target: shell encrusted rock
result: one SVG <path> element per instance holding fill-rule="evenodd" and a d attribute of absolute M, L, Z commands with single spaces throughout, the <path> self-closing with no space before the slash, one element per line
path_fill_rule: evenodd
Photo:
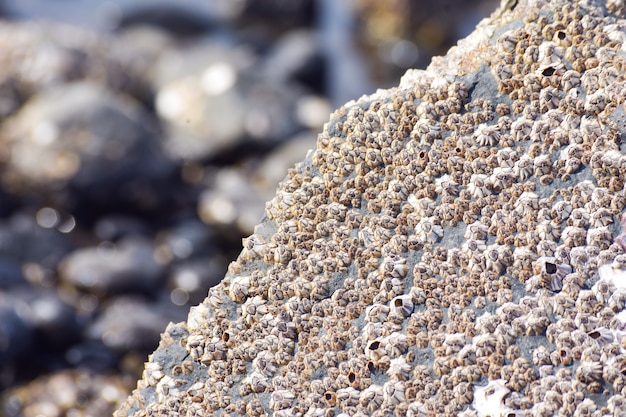
<path fill-rule="evenodd" d="M 132 395 L 115 416 L 389 416 L 456 415 L 469 416 L 626 415 L 626 237 L 623 233 L 626 173 L 624 100 L 626 96 L 626 38 L 623 1 L 508 1 L 468 37 L 424 70 L 409 70 L 399 86 L 351 101 L 331 115 L 313 151 L 282 182 L 264 217 L 221 283 L 210 289 L 205 302 L 191 309 L 187 322 L 168 327 Z"/>

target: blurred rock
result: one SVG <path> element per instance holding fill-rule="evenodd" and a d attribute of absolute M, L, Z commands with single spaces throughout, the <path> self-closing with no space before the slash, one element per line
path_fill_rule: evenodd
<path fill-rule="evenodd" d="M 201 257 L 205 260 L 211 256 L 215 250 L 214 247 L 215 234 L 213 230 L 196 218 L 187 218 L 178 222 L 172 227 L 164 230 L 159 233 L 156 239 L 157 249 L 157 259 L 163 264 L 169 263 L 176 260 L 183 260 L 195 257 Z"/>
<path fill-rule="evenodd" d="M 202 301 L 206 296 L 207 290 L 217 284 L 223 277 L 224 269 L 224 265 L 214 258 L 210 260 L 202 258 L 179 264 L 173 267 L 168 277 L 168 284 L 171 289 L 170 296 L 172 303 L 179 305 L 195 305 Z"/>
<path fill-rule="evenodd" d="M 316 8 L 317 2 L 314 0 L 292 0 L 288 1 L 280 0 L 266 0 L 261 2 L 253 0 L 243 0 L 240 14 L 238 17 L 241 22 L 249 24 L 254 23 L 266 24 L 271 21 L 274 30 L 280 29 L 284 30 L 295 27 L 305 26 L 305 27 L 314 25 L 316 21 Z"/>
<path fill-rule="evenodd" d="M 14 112 L 33 95 L 51 87 L 79 79 L 89 79 L 113 91 L 123 92 L 136 97 L 142 101 L 147 101 L 148 93 L 147 84 L 136 76 L 140 69 L 138 57 L 134 51 L 127 49 L 125 45 L 106 35 L 67 25 L 55 23 L 31 22 L 22 23 L 4 21 L 0 23 L 0 92 L 2 92 L 0 102 L 0 119 Z"/>
<path fill-rule="evenodd" d="M 276 185 L 286 177 L 288 169 L 293 167 L 298 162 L 303 160 L 309 150 L 315 149 L 316 143 L 316 134 L 311 131 L 306 131 L 296 135 L 284 144 L 276 148 L 264 158 L 251 176 L 255 185 L 259 186 L 266 193 L 275 193 Z"/>
<path fill-rule="evenodd" d="M 81 206 L 88 205 L 102 210 L 113 205 L 118 208 L 146 210 L 157 206 L 163 197 L 160 193 L 163 184 L 171 172 L 172 166 L 162 154 L 159 133 L 153 128 L 154 122 L 134 101 L 89 82 L 76 82 L 52 88 L 36 96 L 6 125 L 3 158 L 8 166 L 5 182 L 16 193 L 22 192 L 22 186 L 50 197 L 70 212 Z"/>
<path fill-rule="evenodd" d="M 18 262 L 13 259 L 5 257 L 0 257 L 0 290 L 5 290 L 12 287 L 26 285 L 27 283 L 21 270 L 21 266 Z"/>
<path fill-rule="evenodd" d="M 266 78 L 275 82 L 298 83 L 307 87 L 313 92 L 323 94 L 326 83 L 326 65 L 324 56 L 319 47 L 319 38 L 314 31 L 304 30 L 295 30 L 286 33 L 280 38 L 268 53 L 262 65 L 261 70 Z"/>
<path fill-rule="evenodd" d="M 40 265 L 41 269 L 55 270 L 59 260 L 74 248 L 67 236 L 55 228 L 43 228 L 36 221 L 35 217 L 27 213 L 19 213 L 4 221 L 0 221 L 0 255 L 6 259 L 12 259 L 20 264 L 31 263 L 35 265 Z M 23 270 L 27 279 L 32 277 Z M 24 269 L 28 271 L 29 267 Z"/>
<path fill-rule="evenodd" d="M 45 345 L 45 350 L 56 351 L 65 349 L 80 340 L 81 327 L 73 307 L 64 302 L 55 292 L 40 290 L 29 290 L 22 289 L 10 293 L 11 297 L 23 303 L 24 307 L 21 314 L 36 336 L 40 349 Z"/>
<path fill-rule="evenodd" d="M 33 330 L 28 322 L 27 315 L 27 306 L 22 300 L 15 300 L 6 293 L 0 291 L 0 366 L 13 360 L 17 357 L 26 355 L 31 350 L 33 339 Z"/>
<path fill-rule="evenodd" d="M 125 398 L 133 383 L 133 379 L 110 375 L 103 375 L 84 370 L 62 370 L 51 375 L 43 376 L 24 386 L 10 391 L 3 396 L 1 414 L 7 417 L 57 417 L 66 416 L 79 417 L 111 415 L 121 401 Z"/>
<path fill-rule="evenodd" d="M 105 241 L 115 242 L 126 237 L 133 236 L 139 236 L 148 237 L 150 234 L 150 227 L 145 222 L 138 218 L 122 215 L 109 215 L 99 219 L 95 225 L 94 230 L 96 235 L 100 240 Z"/>
<path fill-rule="evenodd" d="M 120 241 L 118 244 L 104 243 L 97 247 L 79 249 L 71 253 L 63 260 L 59 270 L 60 276 L 63 282 L 80 290 L 94 294 L 99 297 L 109 296 L 113 294 L 132 293 L 152 293 L 158 291 L 164 272 L 163 267 L 155 261 L 151 243 L 143 238 L 130 237 Z"/>
<path fill-rule="evenodd" d="M 132 6 L 122 10 L 117 21 L 117 29 L 123 29 L 135 26 L 154 26 L 171 33 L 176 36 L 198 36 L 211 30 L 217 23 L 206 13 L 206 9 L 201 7 L 193 7 L 189 4 L 174 4 L 170 3 L 158 4 L 154 3 L 152 4 L 140 5 Z"/>
<path fill-rule="evenodd" d="M 187 314 L 187 310 L 176 306 L 169 302 L 150 303 L 141 298 L 135 297 L 121 297 L 112 301 L 103 308 L 103 312 L 96 319 L 86 330 L 87 337 L 93 340 L 100 341 L 111 350 L 121 353 L 131 351 L 149 352 L 157 346 L 160 334 L 169 322 L 176 322 L 184 320 Z"/>
<path fill-rule="evenodd" d="M 233 168 L 225 168 L 215 173 L 212 186 L 203 192 L 198 203 L 198 213 L 203 222 L 222 227 L 234 227 L 242 234 L 250 234 L 264 213 L 264 203 L 272 193 L 258 188 L 249 182 L 248 177 L 238 170 Z"/>

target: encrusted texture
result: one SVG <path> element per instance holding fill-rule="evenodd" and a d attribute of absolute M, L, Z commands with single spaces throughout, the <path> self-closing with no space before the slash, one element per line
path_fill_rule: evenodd
<path fill-rule="evenodd" d="M 420 415 L 479 416 L 626 415 L 626 246 L 620 223 L 625 204 L 626 157 L 621 142 L 624 126 L 625 72 L 623 1 L 520 1 L 507 3 L 471 35 L 424 71 L 409 71 L 398 87 L 350 102 L 333 114 L 309 158 L 288 173 L 254 235 L 244 241 L 244 249 L 221 284 L 211 289 L 205 302 L 192 309 L 187 323 L 170 327 L 148 365 L 135 393 L 116 415 L 247 416 Z"/>

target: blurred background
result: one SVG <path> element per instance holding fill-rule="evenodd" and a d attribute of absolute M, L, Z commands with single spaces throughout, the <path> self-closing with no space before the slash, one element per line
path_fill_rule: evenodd
<path fill-rule="evenodd" d="M 287 169 L 304 158 L 333 109 L 353 98 L 395 85 L 407 68 L 424 68 L 433 56 L 444 52 L 497 7 L 497 0 L 113 0 L 0 0 L 0 416 L 108 416 L 134 387 L 149 353 L 154 350 L 167 323 L 185 320 L 189 307 L 202 301 L 208 289 L 222 278 L 229 262 L 239 254 L 241 238 L 250 234 Z"/>

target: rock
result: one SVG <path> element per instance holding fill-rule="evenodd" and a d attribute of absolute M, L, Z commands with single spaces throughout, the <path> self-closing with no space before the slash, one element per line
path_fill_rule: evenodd
<path fill-rule="evenodd" d="M 64 258 L 59 268 L 60 277 L 65 283 L 82 291 L 101 297 L 124 293 L 150 293 L 156 291 L 164 276 L 164 268 L 155 261 L 153 248 L 149 242 L 137 237 L 129 237 L 116 244 L 102 244 L 96 247 L 78 249 Z"/>
<path fill-rule="evenodd" d="M 23 386 L 4 393 L 2 414 L 8 417 L 18 416 L 29 417 L 34 417 L 43 415 L 53 417 L 65 415 L 85 416 L 110 415 L 117 405 L 123 398 L 128 389 L 129 383 L 127 379 L 109 375 L 100 375 L 86 369 L 78 370 L 62 370 L 50 375 L 43 376 Z"/>
<path fill-rule="evenodd" d="M 298 31 L 294 30 L 287 33 L 280 38 L 266 56 L 261 69 L 264 73 L 264 77 L 275 82 L 296 82 L 308 87 L 313 93 L 323 94 L 326 86 L 325 72 L 326 62 L 318 44 L 319 40 L 315 32 L 302 30 Z"/>
<path fill-rule="evenodd" d="M 149 237 L 151 231 L 149 225 L 140 219 L 133 217 L 121 215 L 110 215 L 99 219 L 95 225 L 95 233 L 98 238 L 103 241 L 116 242 L 126 237 L 134 236 Z"/>
<path fill-rule="evenodd" d="M 147 84 L 136 75 L 143 71 L 141 57 L 127 48 L 125 44 L 103 34 L 68 25 L 46 22 L 10 22 L 5 20 L 0 23 L 0 89 L 3 93 L 0 102 L 0 119 L 12 114 L 33 95 L 51 87 L 82 79 L 97 82 L 115 91 L 136 97 L 141 101 L 147 101 L 148 93 Z"/>
<path fill-rule="evenodd" d="M 155 348 L 159 340 L 159 336 L 163 329 L 169 322 L 184 319 L 184 311 L 170 303 L 161 303 L 157 305 L 147 302 L 140 298 L 124 297 L 116 299 L 105 306 L 100 316 L 86 330 L 86 334 L 90 339 L 102 342 L 106 347 L 115 352 L 121 353 L 131 351 L 140 351 L 147 352 Z"/>
<path fill-rule="evenodd" d="M 23 303 L 23 307 L 20 313 L 34 333 L 38 344 L 46 345 L 50 351 L 63 351 L 80 340 L 82 328 L 74 308 L 65 302 L 56 293 L 42 290 L 21 288 L 8 293 L 11 297 Z"/>
<path fill-rule="evenodd" d="M 172 165 L 163 156 L 158 132 L 152 128 L 150 118 L 138 105 L 128 98 L 114 94 L 93 83 L 78 82 L 50 89 L 38 95 L 27 104 L 7 127 L 6 134 L 9 139 L 4 144 L 10 152 L 7 180 L 14 188 L 27 187 L 58 199 L 61 192 L 49 192 L 61 189 L 70 194 L 57 203 L 71 211 L 86 205 L 103 210 L 114 201 L 118 208 L 126 206 L 132 209 L 144 210 L 158 204 L 161 197 L 157 191 L 157 184 L 163 184 L 171 173 Z"/>
<path fill-rule="evenodd" d="M 73 249 L 73 245 L 65 234 L 56 229 L 41 227 L 36 221 L 36 217 L 23 213 L 19 213 L 0 223 L 0 256 L 6 259 L 10 259 L 23 265 L 22 272 L 27 275 L 26 271 L 34 269 L 27 267 L 37 265 L 40 270 L 54 270 L 62 257 Z"/>
<path fill-rule="evenodd" d="M 215 258 L 208 262 L 203 258 L 198 258 L 197 259 L 174 265 L 168 277 L 168 285 L 171 289 L 170 298 L 173 303 L 177 305 L 195 305 L 202 301 L 206 296 L 207 288 L 210 288 L 219 283 L 222 278 L 224 269 L 222 264 L 218 262 Z"/>
<path fill-rule="evenodd" d="M 318 138 L 316 150 L 287 174 L 252 236 L 244 240 L 243 250 L 224 278 L 198 306 L 192 308 L 186 322 L 168 326 L 132 395 L 114 416 L 164 414 L 208 415 L 445 415 L 452 416 L 625 414 L 624 380 L 620 372 L 626 338 L 626 264 L 621 221 L 626 202 L 626 155 L 620 139 L 624 133 L 625 15 L 615 2 L 521 0 L 503 3 L 490 19 L 483 20 L 472 34 L 424 70 L 409 70 L 398 86 L 349 102 L 334 113 Z"/>
<path fill-rule="evenodd" d="M 0 339 L 2 342 L 0 345 L 0 364 L 6 365 L 20 356 L 28 354 L 31 349 L 33 340 L 33 330 L 24 316 L 27 306 L 19 300 L 14 300 L 4 293 L 0 291 Z"/>
<path fill-rule="evenodd" d="M 12 287 L 26 285 L 27 283 L 25 279 L 21 270 L 21 265 L 13 259 L 9 258 L 4 258 L 0 257 L 0 290 L 5 290 Z"/>

